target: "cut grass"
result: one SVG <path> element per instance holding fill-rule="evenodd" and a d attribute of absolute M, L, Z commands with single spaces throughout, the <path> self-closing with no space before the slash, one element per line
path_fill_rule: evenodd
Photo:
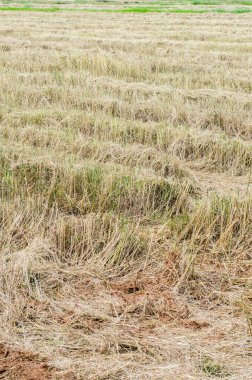
<path fill-rule="evenodd" d="M 0 309 L 0 373 L 12 379 L 28 380 L 27 376 L 43 380 L 64 378 L 84 380 L 105 379 L 128 380 L 145 378 L 165 380 L 195 378 L 249 378 L 251 371 L 250 353 L 251 323 L 252 191 L 251 176 L 252 170 L 251 85 L 249 79 L 251 68 L 250 28 L 251 15 L 216 13 L 166 15 L 151 10 L 166 8 L 145 3 L 112 3 L 89 4 L 91 12 L 83 13 L 84 5 L 76 6 L 76 12 L 66 12 L 67 5 L 59 4 L 53 14 L 27 11 L 21 14 L 17 12 L 0 12 Z M 168 5 L 175 10 L 211 11 L 208 5 L 190 5 L 191 1 Z M 226 1 L 223 10 L 234 11 L 233 3 Z M 129 8 L 142 9 L 134 14 L 121 11 Z M 39 0 L 28 5 L 38 8 L 43 5 Z M 103 12 L 91 13 L 95 6 Z"/>
<path fill-rule="evenodd" d="M 52 8 L 37 8 L 30 6 L 29 7 L 25 6 L 23 7 L 0 7 L 0 11 L 18 11 L 23 12 L 21 11 L 28 12 L 46 12 L 51 13 L 58 12 L 62 9 L 54 7 Z"/>

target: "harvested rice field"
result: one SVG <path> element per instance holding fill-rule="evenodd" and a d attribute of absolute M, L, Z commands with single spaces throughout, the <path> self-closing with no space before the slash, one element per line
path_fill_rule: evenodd
<path fill-rule="evenodd" d="M 161 2 L 174 9 L 207 9 L 207 13 L 137 12 L 101 12 L 103 8 L 116 10 L 138 6 L 136 2 L 77 2 L 32 2 L 34 9 L 51 6 L 54 12 L 12 11 L 7 8 L 25 6 L 18 2 L 1 4 L 0 19 L 0 378 L 7 380 L 164 380 L 210 379 L 250 380 L 252 376 L 252 29 L 252 14 L 248 12 L 209 12 L 211 6 L 201 1 L 193 2 Z M 225 9 L 249 8 L 251 2 L 220 2 Z M 87 6 L 99 8 L 100 12 L 83 12 Z"/>

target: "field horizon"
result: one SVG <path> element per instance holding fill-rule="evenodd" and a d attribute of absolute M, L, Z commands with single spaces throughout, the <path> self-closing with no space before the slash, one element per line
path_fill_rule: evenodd
<path fill-rule="evenodd" d="M 250 13 L 252 10 L 252 0 L 162 0 L 158 1 L 154 0 L 143 0 L 139 1 L 135 0 L 55 0 L 14 0 L 0 0 L 0 11 L 13 11 L 54 12 L 98 12 L 121 13 L 179 13 L 197 14 L 214 13 L 232 13 L 237 14 Z"/>
<path fill-rule="evenodd" d="M 164 380 L 210 379 L 251 380 L 252 376 L 252 85 L 252 16 L 249 1 L 203 1 L 123 2 L 45 1 L 1 2 L 0 7 L 0 378 L 7 380 Z"/>

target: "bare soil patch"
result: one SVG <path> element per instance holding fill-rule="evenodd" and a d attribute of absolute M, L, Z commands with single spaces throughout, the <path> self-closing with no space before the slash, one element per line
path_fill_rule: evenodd
<path fill-rule="evenodd" d="M 2 344 L 0 347 L 0 379 L 13 380 L 48 380 L 52 379 L 52 375 L 54 371 L 54 369 L 48 365 L 46 359 L 42 359 L 37 355 L 27 352 L 12 349 Z"/>

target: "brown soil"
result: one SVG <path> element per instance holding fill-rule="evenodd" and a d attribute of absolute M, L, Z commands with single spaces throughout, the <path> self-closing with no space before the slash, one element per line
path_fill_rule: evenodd
<path fill-rule="evenodd" d="M 143 316 L 150 316 L 158 318 L 163 323 L 168 323 L 175 320 L 182 320 L 189 317 L 190 314 L 187 306 L 183 301 L 171 293 L 170 280 L 167 269 L 161 273 L 150 276 L 140 273 L 135 280 L 124 281 L 120 283 L 116 283 L 111 286 L 115 295 L 123 300 L 123 308 L 124 312 L 141 314 Z"/>
<path fill-rule="evenodd" d="M 3 345 L 0 345 L 0 379 L 11 380 L 50 380 L 52 377 L 53 368 L 48 365 L 45 360 L 40 358 L 36 355 L 32 354 L 28 352 L 23 352 L 18 350 L 14 350 L 10 349 Z"/>

